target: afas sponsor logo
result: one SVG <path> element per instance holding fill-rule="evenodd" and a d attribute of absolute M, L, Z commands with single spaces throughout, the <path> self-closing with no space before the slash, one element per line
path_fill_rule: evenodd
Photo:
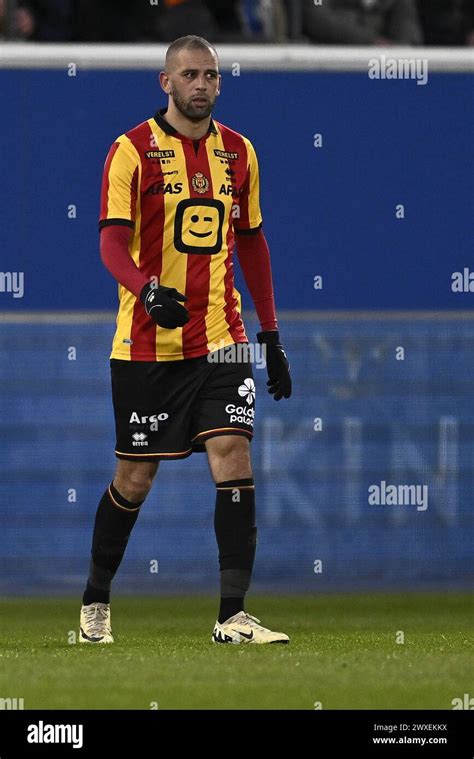
<path fill-rule="evenodd" d="M 175 183 L 167 182 L 169 183 L 162 182 L 158 182 L 151 185 L 147 189 L 144 194 L 156 195 L 163 194 L 180 194 L 183 189 L 183 183 L 179 182 Z"/>
<path fill-rule="evenodd" d="M 221 195 L 231 196 L 236 199 L 238 199 L 239 198 L 241 194 L 241 190 L 240 190 L 236 188 L 231 185 L 228 185 L 222 184 L 220 188 L 219 193 Z"/>

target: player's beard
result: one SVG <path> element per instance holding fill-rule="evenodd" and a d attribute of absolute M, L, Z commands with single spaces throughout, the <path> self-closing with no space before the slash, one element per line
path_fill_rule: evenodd
<path fill-rule="evenodd" d="M 203 97 L 208 97 L 209 101 L 205 107 L 199 107 L 193 104 L 191 99 L 188 103 L 182 99 L 175 90 L 172 90 L 170 94 L 177 109 L 181 114 L 191 121 L 196 122 L 202 121 L 210 116 L 214 108 L 216 97 L 202 96 Z"/>

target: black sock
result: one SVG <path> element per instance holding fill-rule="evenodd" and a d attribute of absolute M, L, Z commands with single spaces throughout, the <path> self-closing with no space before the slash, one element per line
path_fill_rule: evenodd
<path fill-rule="evenodd" d="M 111 483 L 102 497 L 97 510 L 94 527 L 92 545 L 92 559 L 90 565 L 90 572 L 82 603 L 86 605 L 94 602 L 109 603 L 111 582 L 117 571 L 123 557 L 131 531 L 135 523 L 143 501 L 136 503 L 131 503 L 121 495 Z"/>
<path fill-rule="evenodd" d="M 88 579 L 86 589 L 83 595 L 83 604 L 86 605 L 97 602 L 106 604 L 110 603 L 110 590 L 103 590 L 93 587 Z"/>
<path fill-rule="evenodd" d="M 222 482 L 216 485 L 217 492 L 214 523 L 219 552 L 221 599 L 218 619 L 220 623 L 244 609 L 244 598 L 250 584 L 256 548 L 255 501 L 255 495 L 253 478 Z"/>
<path fill-rule="evenodd" d="M 218 619 L 219 623 L 222 623 L 239 612 L 240 611 L 244 611 L 244 596 L 238 597 L 220 597 L 220 605 Z"/>

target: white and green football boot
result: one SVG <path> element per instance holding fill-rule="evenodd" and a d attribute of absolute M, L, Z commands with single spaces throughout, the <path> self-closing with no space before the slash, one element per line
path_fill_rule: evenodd
<path fill-rule="evenodd" d="M 111 623 L 110 604 L 95 602 L 88 605 L 83 605 L 81 609 L 79 643 L 94 643 L 105 644 L 114 642 L 111 627 Z"/>
<path fill-rule="evenodd" d="M 251 643 L 255 644 L 278 643 L 286 644 L 290 642 L 288 635 L 280 632 L 274 632 L 264 627 L 259 624 L 260 620 L 244 611 L 240 611 L 222 623 L 216 621 L 211 640 L 214 643 L 230 643 L 237 644 L 242 643 L 246 644 Z"/>

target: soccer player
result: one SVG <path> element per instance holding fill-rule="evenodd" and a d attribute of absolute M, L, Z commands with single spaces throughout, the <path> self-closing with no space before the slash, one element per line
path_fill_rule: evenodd
<path fill-rule="evenodd" d="M 289 643 L 288 635 L 266 629 L 243 606 L 250 583 L 256 548 L 255 496 L 249 446 L 253 433 L 255 391 L 248 340 L 242 320 L 240 295 L 234 287 L 233 256 L 234 246 L 261 325 L 257 338 L 266 351 L 269 391 L 277 401 L 291 396 L 290 368 L 280 340 L 275 309 L 269 251 L 262 228 L 257 157 L 250 140 L 210 118 L 221 86 L 217 54 L 211 43 L 194 35 L 176 39 L 167 50 L 165 69 L 160 75 L 160 85 L 168 97 L 168 106 L 115 140 L 108 154 L 103 173 L 100 221 L 100 250 L 104 264 L 119 283 L 119 309 L 110 362 L 116 431 L 117 473 L 99 503 L 94 526 L 90 570 L 80 616 L 80 642 L 111 643 L 110 590 L 133 527 L 162 460 L 182 459 L 194 452 L 206 452 L 216 489 L 215 526 L 220 566 L 220 607 L 211 640 L 216 643 Z"/>

